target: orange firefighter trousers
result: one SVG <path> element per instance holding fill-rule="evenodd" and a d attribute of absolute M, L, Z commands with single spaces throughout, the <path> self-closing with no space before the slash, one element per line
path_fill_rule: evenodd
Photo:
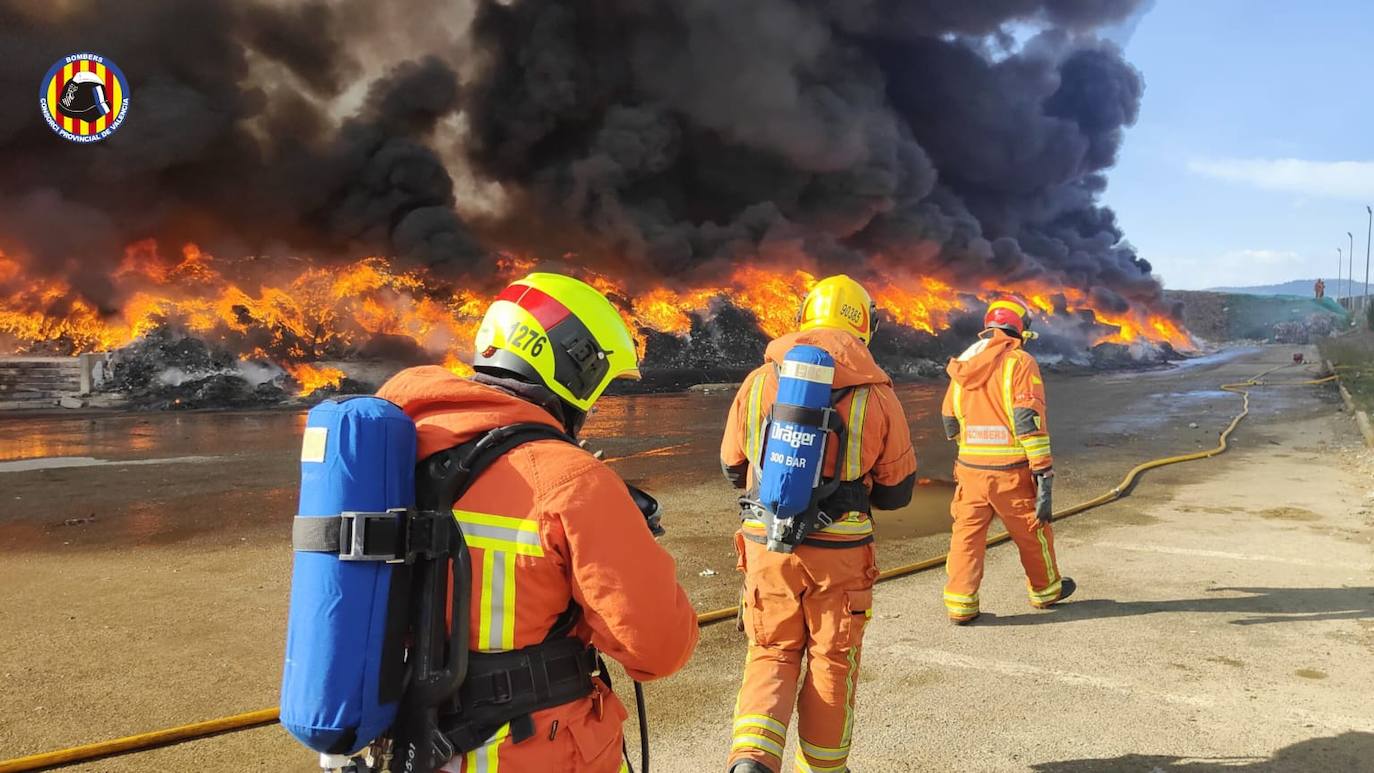
<path fill-rule="evenodd" d="M 1040 524 L 1035 515 L 1035 485 L 1029 468 L 1022 467 L 1005 470 L 982 470 L 956 464 L 957 489 L 951 505 L 953 523 L 950 550 L 946 567 L 949 578 L 943 594 L 949 616 L 956 620 L 970 619 L 979 613 L 978 591 L 983 576 L 987 534 L 994 512 L 1000 517 L 1019 551 L 1020 559 L 1027 577 L 1030 602 L 1035 606 L 1045 606 L 1057 601 L 1061 593 L 1061 581 L 1054 550 L 1053 530 L 1049 524 Z"/>
<path fill-rule="evenodd" d="M 873 586 L 878 574 L 873 544 L 840 549 L 799 545 L 792 554 L 775 553 L 737 533 L 736 542 L 744 575 L 743 620 L 750 644 L 741 689 L 737 700 L 729 765 L 741 759 L 752 759 L 772 771 L 780 771 L 789 721 L 796 703 L 799 741 L 794 770 L 806 773 L 844 772 L 850 745 L 862 639 L 871 611 Z M 803 653 L 807 658 L 803 679 Z"/>

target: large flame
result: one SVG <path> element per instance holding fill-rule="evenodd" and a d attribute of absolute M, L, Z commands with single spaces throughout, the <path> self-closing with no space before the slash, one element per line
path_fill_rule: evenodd
<path fill-rule="evenodd" d="M 299 386 L 298 394 L 303 395 L 310 395 L 320 389 L 339 387 L 345 375 L 344 371 L 336 367 L 328 366 L 319 366 L 306 363 L 292 364 L 288 363 L 285 368 Z"/>
<path fill-rule="evenodd" d="M 152 240 L 131 244 L 111 281 L 124 301 L 117 313 L 106 314 L 65 280 L 26 278 L 21 263 L 0 253 L 0 351 L 66 353 L 110 350 L 127 345 L 162 324 L 176 324 L 201 337 L 226 344 L 248 357 L 276 360 L 307 392 L 341 383 L 342 371 L 305 365 L 314 361 L 354 356 L 381 337 L 409 342 L 457 373 L 470 374 L 470 347 L 480 317 L 498 288 L 535 267 L 532 260 L 510 256 L 500 259 L 496 273 L 480 283 L 458 286 L 437 280 L 423 270 L 400 270 L 384 258 L 370 257 L 341 265 L 247 259 L 223 263 L 189 243 L 174 260 L 161 254 Z M 709 316 L 722 300 L 755 315 L 762 332 L 772 338 L 794 328 L 799 301 L 817 280 L 807 270 L 744 264 L 718 282 L 681 287 L 570 268 L 612 298 L 644 347 L 643 331 L 690 335 L 694 317 Z M 1069 314 L 1088 321 L 1096 343 L 1167 342 L 1177 348 L 1193 348 L 1191 339 L 1175 320 L 1137 308 L 1115 314 L 1093 308 L 1086 294 L 1071 288 L 1036 286 L 958 288 L 937 277 L 911 274 L 897 267 L 865 279 L 880 309 L 895 323 L 933 335 L 948 327 L 953 317 L 1001 291 L 1019 292 L 1046 316 Z"/>

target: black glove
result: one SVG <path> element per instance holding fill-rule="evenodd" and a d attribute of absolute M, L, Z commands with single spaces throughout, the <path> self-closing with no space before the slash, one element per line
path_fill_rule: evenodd
<path fill-rule="evenodd" d="M 655 538 L 663 536 L 666 532 L 661 525 L 661 509 L 656 499 L 641 489 L 631 485 L 625 484 L 635 504 L 644 516 L 647 526 Z"/>
<path fill-rule="evenodd" d="M 1032 473 L 1036 486 L 1036 518 L 1042 524 L 1050 524 L 1053 518 L 1052 487 L 1054 474 L 1052 470 L 1046 470 Z"/>

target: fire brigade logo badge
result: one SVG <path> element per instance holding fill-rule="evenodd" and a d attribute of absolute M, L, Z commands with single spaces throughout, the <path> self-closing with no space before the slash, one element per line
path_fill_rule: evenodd
<path fill-rule="evenodd" d="M 122 71 L 110 60 L 97 54 L 86 52 L 66 56 L 52 66 L 43 80 L 40 89 L 40 109 L 45 120 L 55 133 L 67 140 L 79 143 L 89 143 L 102 140 L 114 133 L 123 123 L 128 111 L 130 100 L 128 83 Z"/>

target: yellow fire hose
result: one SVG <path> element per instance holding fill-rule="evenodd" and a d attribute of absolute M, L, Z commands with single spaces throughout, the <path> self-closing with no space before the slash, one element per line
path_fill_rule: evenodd
<path fill-rule="evenodd" d="M 0 762 L 0 773 L 27 773 L 114 756 L 122 755 L 253 728 L 278 722 L 279 708 L 269 708 L 176 727 L 19 758 Z M 1220 434 L 1218 444 L 1211 449 L 1147 461 L 1132 468 L 1117 486 L 1098 497 L 1054 513 L 1055 520 L 1066 518 L 1117 500 L 1127 495 L 1144 472 L 1165 466 L 1217 456 L 1228 450 L 1230 436 L 1249 413 L 1249 395 L 1247 388 L 1261 386 L 1292 386 L 1321 384 L 1335 380 L 1337 376 L 1290 382 L 1266 383 L 1261 380 L 1271 373 L 1297 365 L 1287 364 L 1265 371 L 1244 382 L 1222 385 L 1220 389 L 1240 395 L 1243 401 L 1242 409 Z M 881 573 L 877 579 L 881 582 L 929 570 L 944 565 L 947 553 L 925 560 L 893 568 Z M 735 618 L 739 607 L 729 607 L 700 613 L 697 620 L 700 627 Z M 988 545 L 998 544 L 1011 538 L 1006 531 L 988 538 Z"/>

